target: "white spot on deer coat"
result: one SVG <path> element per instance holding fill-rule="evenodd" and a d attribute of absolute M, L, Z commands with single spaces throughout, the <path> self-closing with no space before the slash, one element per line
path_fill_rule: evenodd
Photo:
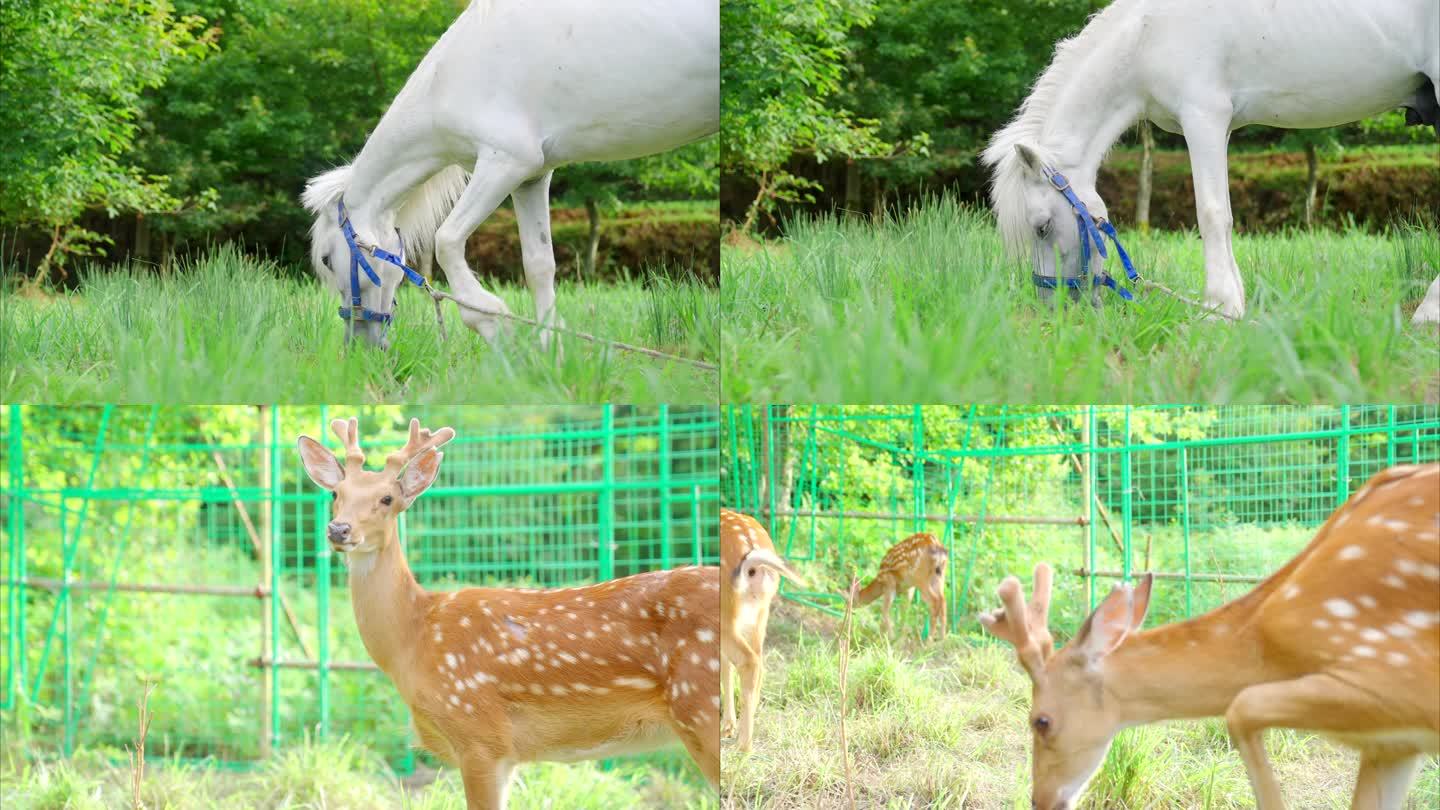
<path fill-rule="evenodd" d="M 1376 656 L 1376 652 L 1374 648 L 1366 645 L 1358 645 L 1352 649 L 1352 652 L 1355 656 L 1365 658 L 1373 658 Z"/>
<path fill-rule="evenodd" d="M 1352 544 L 1345 547 L 1336 555 L 1339 560 L 1355 560 L 1363 558 L 1366 554 L 1366 549 L 1361 546 Z"/>
<path fill-rule="evenodd" d="M 1377 602 L 1373 597 L 1366 595 L 1361 595 L 1356 599 L 1362 606 L 1368 609 L 1373 609 L 1377 606 Z"/>
<path fill-rule="evenodd" d="M 1378 643 L 1388 640 L 1385 633 L 1379 630 L 1372 628 L 1366 628 L 1360 632 L 1360 637 L 1367 641 Z"/>
<path fill-rule="evenodd" d="M 1409 657 L 1403 653 L 1399 652 L 1389 652 L 1386 657 L 1387 662 L 1395 666 L 1403 666 L 1408 663 Z"/>
<path fill-rule="evenodd" d="M 618 687 L 626 687 L 640 689 L 650 689 L 656 686 L 656 682 L 648 678 L 627 676 L 613 679 L 612 684 Z"/>
<path fill-rule="evenodd" d="M 715 637 L 713 630 L 702 628 L 696 631 L 696 639 L 702 643 L 708 643 L 713 641 Z"/>
<path fill-rule="evenodd" d="M 1355 607 L 1348 601 L 1341 599 L 1329 599 L 1323 603 L 1326 610 L 1332 615 L 1339 618 L 1347 618 L 1354 617 L 1357 613 Z"/>

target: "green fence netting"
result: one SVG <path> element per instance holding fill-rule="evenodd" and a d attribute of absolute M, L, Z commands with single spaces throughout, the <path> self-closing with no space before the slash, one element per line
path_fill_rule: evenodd
<path fill-rule="evenodd" d="M 119 746 L 133 739 L 135 704 L 147 681 L 155 682 L 149 750 L 158 756 L 242 764 L 305 738 L 351 735 L 380 750 L 402 772 L 413 766 L 406 710 L 364 652 L 351 615 L 344 568 L 323 538 L 331 498 L 306 478 L 293 447 L 302 432 L 340 449 L 327 426 L 331 417 L 357 415 L 372 469 L 403 442 L 410 415 L 430 427 L 455 426 L 437 482 L 402 518 L 401 537 L 416 577 L 429 589 L 479 584 L 562 586 L 717 559 L 719 409 L 713 406 L 498 408 L 360 408 L 222 406 L 197 408 L 9 406 L 4 408 L 0 562 L 0 690 L 7 729 L 68 753 L 79 747 Z"/>
<path fill-rule="evenodd" d="M 756 515 L 768 525 L 779 549 L 821 584 L 807 591 L 785 587 L 789 599 L 835 613 L 850 572 L 868 578 L 888 546 L 916 531 L 933 531 L 952 552 L 946 594 L 952 627 L 974 629 L 973 613 L 995 606 L 994 587 L 1009 573 L 1028 581 L 1032 566 L 1043 559 L 1055 566 L 1054 628 L 1071 633 L 1112 583 L 1142 571 L 1157 572 L 1149 624 L 1185 618 L 1237 597 L 1294 555 L 1336 506 L 1377 471 L 1391 464 L 1440 461 L 1440 409 L 1434 406 L 1244 407 L 1128 407 L 878 406 L 769 405 L 727 407 L 722 416 L 722 498 L 724 505 Z M 912 610 L 910 620 L 923 623 L 923 610 Z"/>

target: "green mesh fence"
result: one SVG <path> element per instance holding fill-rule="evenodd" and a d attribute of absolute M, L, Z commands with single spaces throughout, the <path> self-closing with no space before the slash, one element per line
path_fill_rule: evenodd
<path fill-rule="evenodd" d="M 327 422 L 354 412 L 314 407 L 50 407 L 10 405 L 3 410 L 3 483 L 0 604 L 0 691 L 6 727 L 31 741 L 70 752 L 81 746 L 119 746 L 133 739 L 134 708 L 147 680 L 155 683 L 149 751 L 159 756 L 243 763 L 301 739 L 351 735 L 380 750 L 402 771 L 413 766 L 407 713 L 385 677 L 369 662 L 351 616 L 345 569 L 323 540 L 331 498 L 306 478 L 294 448 L 297 435 L 305 433 L 339 450 Z M 713 406 L 403 409 L 378 405 L 359 410 L 361 441 L 373 470 L 403 442 L 410 415 L 429 427 L 455 426 L 436 484 L 401 518 L 401 536 L 412 568 L 424 587 L 442 590 L 467 585 L 563 586 L 718 559 L 718 410 Z"/>
<path fill-rule="evenodd" d="M 1297 553 L 1332 510 L 1374 473 L 1391 464 L 1440 461 L 1440 409 L 1434 406 L 1009 408 L 998 406 L 873 407 L 774 405 L 727 407 L 724 413 L 722 502 L 766 521 L 779 549 L 821 584 L 810 591 L 784 590 L 792 600 L 834 613 L 851 571 L 868 580 L 888 546 L 916 531 L 932 531 L 951 551 L 946 598 L 952 627 L 968 627 L 975 611 L 995 607 L 994 587 L 1009 573 L 1028 581 L 1034 564 L 1045 560 L 1057 568 L 1052 613 L 1057 631 L 1070 634 L 1112 583 L 1144 570 L 1158 575 L 1148 621 L 1151 625 L 1200 613 L 1242 594 Z M 924 610 L 910 608 L 905 618 L 924 623 Z"/>

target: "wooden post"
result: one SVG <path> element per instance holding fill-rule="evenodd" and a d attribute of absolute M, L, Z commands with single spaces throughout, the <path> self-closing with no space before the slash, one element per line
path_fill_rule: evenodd
<path fill-rule="evenodd" d="M 258 406 L 260 449 L 260 489 L 266 496 L 260 506 L 260 540 L 257 551 L 259 562 L 261 591 L 264 595 L 260 599 L 261 622 L 260 660 L 269 661 L 274 659 L 271 648 L 272 629 L 270 621 L 271 613 L 269 601 L 273 596 L 268 590 L 272 579 L 272 561 L 270 555 L 272 531 L 272 505 L 268 497 L 271 482 L 270 455 L 270 437 L 268 406 Z M 259 753 L 263 760 L 271 755 L 271 681 L 268 667 L 263 667 L 259 669 L 260 681 L 260 710 Z"/>
<path fill-rule="evenodd" d="M 1138 183 L 1136 210 L 1136 225 L 1142 233 L 1148 233 L 1150 229 L 1150 214 L 1153 178 L 1153 163 L 1154 141 L 1152 126 L 1149 120 L 1142 120 L 1139 124 L 1139 128 L 1142 152 Z"/>

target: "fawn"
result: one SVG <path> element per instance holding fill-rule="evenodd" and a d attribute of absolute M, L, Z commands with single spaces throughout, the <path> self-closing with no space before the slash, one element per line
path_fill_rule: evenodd
<path fill-rule="evenodd" d="M 856 601 L 858 606 L 865 606 L 883 596 L 882 625 L 885 634 L 890 635 L 892 604 L 897 594 L 907 594 L 912 588 L 917 589 L 928 608 L 932 626 L 938 636 L 944 636 L 947 626 L 946 606 L 944 596 L 944 572 L 948 562 L 948 551 L 932 534 L 920 533 L 911 536 L 891 547 L 882 558 L 880 568 L 873 580 L 860 591 Z"/>
<path fill-rule="evenodd" d="M 654 571 L 588 586 L 548 590 L 471 588 L 450 592 L 427 592 L 417 585 L 398 541 L 397 518 L 435 481 L 443 455 L 438 449 L 456 435 L 448 426 L 432 433 L 411 420 L 408 444 L 387 458 L 383 472 L 366 471 L 355 418 L 331 423 L 346 450 L 343 468 L 331 451 L 305 435 L 298 439 L 299 454 L 312 481 L 335 496 L 326 535 L 332 548 L 346 557 L 354 616 L 367 652 L 392 681 L 410 710 L 421 745 L 461 770 L 469 810 L 503 809 L 515 765 L 531 760 L 576 761 L 647 751 L 681 741 L 712 785 L 719 779 L 719 569 L 712 566 Z"/>

